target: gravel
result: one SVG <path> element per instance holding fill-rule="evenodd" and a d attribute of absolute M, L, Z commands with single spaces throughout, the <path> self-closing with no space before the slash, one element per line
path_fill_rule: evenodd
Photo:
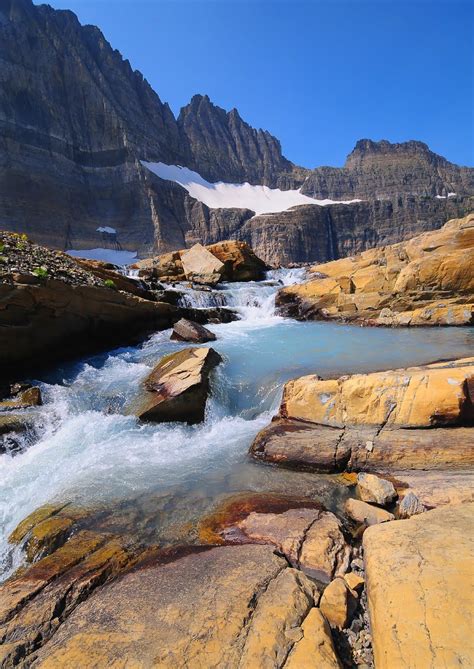
<path fill-rule="evenodd" d="M 35 244 L 28 240 L 27 236 L 8 232 L 0 232 L 0 282 L 10 282 L 15 279 L 14 274 L 29 275 L 39 280 L 56 279 L 72 285 L 104 286 L 104 281 L 95 276 L 90 272 L 79 266 L 73 258 L 62 252 L 49 249 Z"/>

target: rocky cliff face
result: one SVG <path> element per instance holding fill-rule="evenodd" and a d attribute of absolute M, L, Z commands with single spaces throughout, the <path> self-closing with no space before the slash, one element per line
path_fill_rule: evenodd
<path fill-rule="evenodd" d="M 413 196 L 401 196 L 384 200 L 372 199 L 352 204 L 337 204 L 323 207 L 315 205 L 304 205 L 279 213 L 256 216 L 246 221 L 237 233 L 239 238 L 247 242 L 261 258 L 271 264 L 287 264 L 293 262 L 309 262 L 314 259 L 323 262 L 356 254 L 368 249 L 408 239 L 421 232 L 439 228 L 446 220 L 460 216 L 474 208 L 474 198 L 457 197 L 448 199 L 420 198 Z"/>
<path fill-rule="evenodd" d="M 0 0 L 0 58 L 2 62 L 2 86 L 0 90 L 0 228 L 27 233 L 34 241 L 60 249 L 88 249 L 100 247 L 134 250 L 142 257 L 191 246 L 197 242 L 208 244 L 231 238 L 250 242 L 265 260 L 275 262 L 329 260 L 379 244 L 398 241 L 424 230 L 436 228 L 449 218 L 466 214 L 471 204 L 466 196 L 474 193 L 474 169 L 456 167 L 418 142 L 398 144 L 360 140 L 343 168 L 320 167 L 312 171 L 294 165 L 282 155 L 279 141 L 267 132 L 249 127 L 234 108 L 230 113 L 212 104 L 207 96 L 195 96 L 176 119 L 139 72 L 133 70 L 95 26 L 81 26 L 74 13 L 31 4 L 31 0 Z M 277 214 L 257 216 L 249 209 L 211 209 L 191 197 L 179 184 L 158 178 L 142 165 L 141 160 L 189 166 L 210 181 L 246 182 L 284 189 L 301 187 L 304 194 L 321 199 L 363 199 L 358 205 L 302 206 Z M 99 229 L 106 227 L 114 231 L 111 235 Z"/>
<path fill-rule="evenodd" d="M 208 96 L 195 95 L 189 104 L 181 110 L 178 121 L 187 150 L 187 165 L 212 182 L 222 181 L 240 183 L 247 181 L 253 184 L 263 184 L 274 187 L 281 174 L 292 172 L 295 166 L 282 155 L 280 142 L 267 131 L 254 129 L 241 119 L 239 112 L 235 108 L 228 112 L 212 104 Z"/>

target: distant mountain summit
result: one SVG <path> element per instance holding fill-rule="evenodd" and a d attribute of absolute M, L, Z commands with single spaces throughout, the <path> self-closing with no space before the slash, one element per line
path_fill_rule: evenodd
<path fill-rule="evenodd" d="M 312 196 L 344 198 L 354 197 L 361 198 L 387 198 L 406 195 L 447 197 L 449 193 L 460 195 L 474 194 L 474 168 L 460 167 L 431 151 L 425 143 L 418 141 L 411 141 L 400 143 L 391 143 L 386 140 L 376 142 L 369 139 L 360 139 L 348 157 L 343 168 L 320 167 L 314 170 L 304 183 L 302 190 L 305 194 Z"/>
<path fill-rule="evenodd" d="M 0 228 L 25 232 L 38 242 L 63 249 L 92 249 L 107 246 L 147 254 L 184 247 L 196 241 L 211 243 L 230 237 L 248 241 L 267 259 L 276 262 L 319 260 L 355 252 L 372 245 L 397 241 L 405 236 L 441 225 L 446 220 L 465 213 L 471 206 L 468 196 L 474 194 L 474 169 L 457 166 L 431 152 L 425 144 L 413 141 L 400 144 L 359 140 L 343 168 L 321 167 L 312 170 L 296 166 L 282 154 L 280 142 L 267 131 L 254 129 L 241 118 L 236 108 L 228 112 L 212 103 L 207 95 L 195 95 L 177 118 L 138 71 L 111 46 L 96 26 L 82 26 L 72 12 L 34 4 L 29 0 L 0 0 L 0 51 L 2 82 L 0 89 Z M 145 166 L 144 162 L 184 166 L 208 182 L 245 183 L 286 191 L 301 189 L 301 194 L 316 200 L 364 200 L 357 204 L 305 205 L 257 216 L 245 204 L 213 209 L 192 195 L 175 180 L 163 179 Z M 276 196 L 271 202 L 305 201 L 299 198 Z"/>
<path fill-rule="evenodd" d="M 178 123 L 187 151 L 187 166 L 198 172 L 209 181 L 224 181 L 238 183 L 246 182 L 274 186 L 282 173 L 291 172 L 294 167 L 290 161 L 283 157 L 280 142 L 267 131 L 254 129 L 242 119 L 235 108 L 228 112 L 212 103 L 207 95 L 195 95 L 189 104 L 181 109 L 178 119 Z"/>

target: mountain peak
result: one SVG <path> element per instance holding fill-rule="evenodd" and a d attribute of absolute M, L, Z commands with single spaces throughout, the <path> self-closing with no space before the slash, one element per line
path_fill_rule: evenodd
<path fill-rule="evenodd" d="M 365 138 L 357 141 L 353 150 L 348 156 L 344 167 L 349 169 L 366 163 L 370 163 L 374 160 L 378 160 L 396 161 L 400 159 L 413 158 L 426 160 L 431 163 L 448 163 L 443 157 L 431 151 L 427 144 L 421 141 L 415 140 L 411 140 L 399 143 L 393 143 L 384 139 L 377 141 Z"/>

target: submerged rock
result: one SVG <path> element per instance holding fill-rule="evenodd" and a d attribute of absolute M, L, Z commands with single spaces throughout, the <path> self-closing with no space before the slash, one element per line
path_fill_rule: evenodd
<path fill-rule="evenodd" d="M 347 569 L 349 563 L 350 549 L 345 540 L 341 530 L 341 525 L 335 515 L 330 512 L 302 508 L 290 510 L 279 514 L 270 514 L 252 513 L 237 525 L 248 539 L 261 543 L 273 543 L 287 558 L 292 565 L 300 569 L 309 576 L 323 583 L 327 583 L 336 575 L 343 575 Z"/>
<path fill-rule="evenodd" d="M 190 423 L 197 423 L 204 420 L 205 409 L 209 390 L 209 375 L 212 369 L 218 365 L 222 359 L 219 354 L 211 348 L 189 348 L 168 355 L 162 358 L 144 382 L 142 393 L 133 406 L 133 412 L 142 420 L 156 422 L 180 421 Z"/>
<path fill-rule="evenodd" d="M 472 528 L 474 505 L 470 503 L 438 509 L 401 521 L 375 526 L 367 529 L 363 538 L 366 584 L 372 632 L 375 666 L 379 669 L 408 669 L 414 667 L 470 667 L 474 665 L 474 647 L 469 641 L 472 636 L 472 589 L 469 584 L 472 570 L 473 538 Z"/>
<path fill-rule="evenodd" d="M 10 397 L 0 401 L 0 411 L 5 410 L 19 409 L 42 405 L 42 398 L 40 388 L 32 386 L 12 394 Z"/>
<path fill-rule="evenodd" d="M 202 325 L 192 321 L 182 318 L 175 324 L 170 339 L 178 341 L 182 341 L 198 343 L 204 343 L 216 340 L 216 335 Z"/>

